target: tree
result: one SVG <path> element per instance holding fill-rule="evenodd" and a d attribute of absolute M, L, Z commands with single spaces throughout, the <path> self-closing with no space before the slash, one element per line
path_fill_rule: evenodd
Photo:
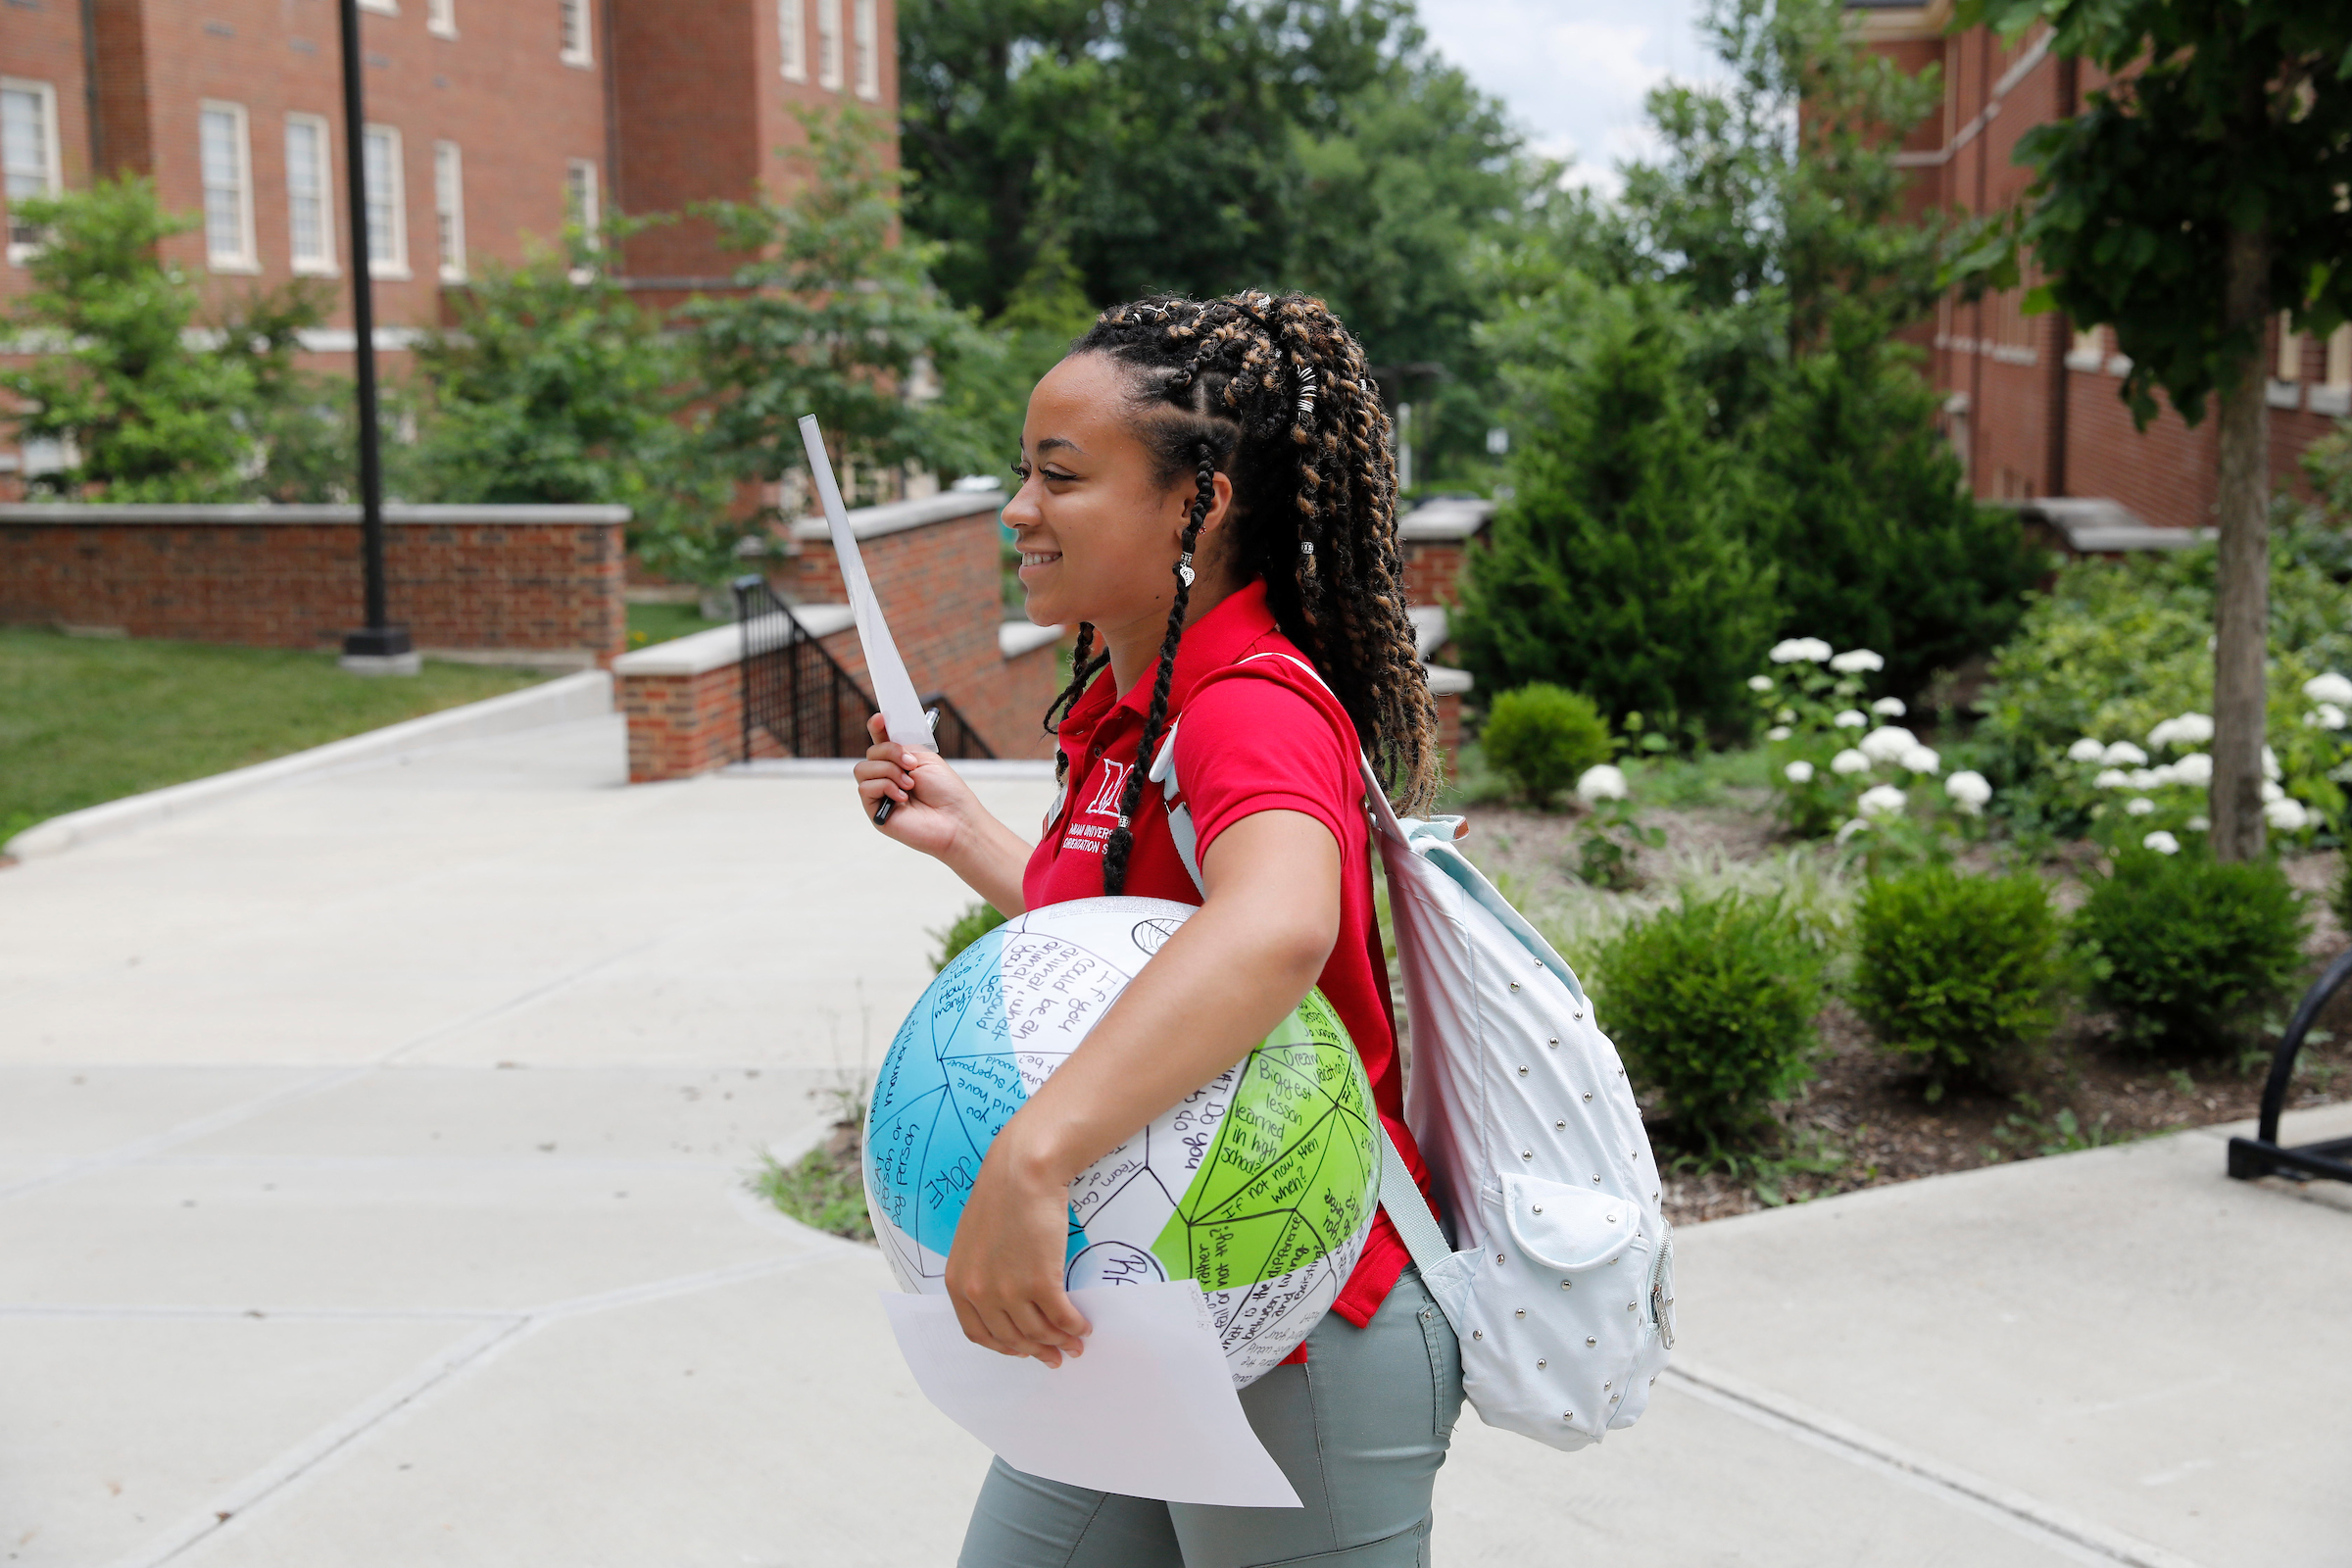
<path fill-rule="evenodd" d="M 2261 795 L 2268 580 L 2268 413 L 2259 353 L 2273 310 L 2290 310 L 2297 326 L 2325 335 L 2352 312 L 2352 220 L 2342 195 L 2352 178 L 2352 9 L 2303 0 L 1960 0 L 1954 25 L 1989 24 L 2014 39 L 2039 24 L 2050 27 L 2053 53 L 2089 63 L 2114 78 L 2075 119 L 2037 126 L 2019 141 L 2018 157 L 2037 172 L 2023 211 L 1966 268 L 1978 280 L 2004 287 L 2017 281 L 2022 249 L 2044 280 L 2028 295 L 2028 308 L 2060 309 L 2077 326 L 2110 325 L 2132 365 L 2121 389 L 2141 428 L 2155 416 L 2159 391 L 2193 425 L 2209 397 L 2218 402 L 2220 577 L 2217 595 L 2211 843 L 2217 858 L 2252 859 L 2265 850 Z"/>
<path fill-rule="evenodd" d="M 251 420 L 283 355 L 236 339 L 226 347 L 206 347 L 194 332 L 199 305 L 195 283 L 161 256 L 162 240 L 194 227 L 194 220 L 166 213 L 149 180 L 125 175 L 56 197 L 16 198 L 15 216 L 43 231 L 43 243 L 26 263 L 34 287 L 20 303 L 13 325 L 41 343 L 43 352 L 22 368 L 0 371 L 0 382 L 22 405 L 11 416 L 23 437 L 60 441 L 74 460 L 62 471 L 36 476 L 33 485 L 69 497 L 94 489 L 113 502 L 210 502 L 241 499 L 257 446 Z M 284 339 L 318 317 L 290 295 L 275 303 Z"/>
<path fill-rule="evenodd" d="M 416 372 L 428 402 L 417 446 L 405 464 L 411 492 L 419 500 L 484 503 L 618 503 L 632 508 L 629 544 L 653 569 L 713 584 L 732 566 L 728 486 L 707 459 L 699 420 L 691 416 L 692 365 L 685 345 L 602 269 L 600 260 L 640 224 L 615 218 L 598 237 L 572 231 L 562 250 L 541 250 L 516 268 L 478 262 L 467 287 L 456 295 L 452 325 L 422 334 L 414 351 Z"/>
<path fill-rule="evenodd" d="M 1466 663 L 1488 692 L 1544 680 L 1585 692 L 1615 719 L 1640 710 L 1653 728 L 1728 734 L 1740 728 L 1747 710 L 1740 681 L 1763 660 L 1775 609 L 1773 568 L 1751 555 L 1740 532 L 1741 474 L 1726 445 L 1708 439 L 1701 400 L 1685 372 L 1691 331 L 1682 301 L 1660 284 L 1606 285 L 1574 274 L 1508 323 L 1508 355 L 1529 435 L 1512 454 L 1513 498 L 1495 514 L 1489 548 L 1473 553 L 1454 628 Z"/>
<path fill-rule="evenodd" d="M 883 126 L 869 116 L 848 109 L 837 120 L 807 114 L 808 182 L 783 204 L 768 198 L 708 205 L 727 248 L 751 258 L 732 274 L 737 292 L 694 299 L 681 310 L 700 389 L 710 399 L 708 431 L 712 453 L 735 474 L 772 482 L 807 466 L 797 421 L 804 414 L 817 415 L 847 496 L 855 493 L 856 474 L 910 463 L 951 474 L 977 471 L 1004 456 L 987 451 L 969 419 L 949 400 L 911 396 L 942 361 L 972 352 L 973 323 L 935 290 L 927 274 L 934 248 L 897 235 L 899 172 L 882 165 Z"/>

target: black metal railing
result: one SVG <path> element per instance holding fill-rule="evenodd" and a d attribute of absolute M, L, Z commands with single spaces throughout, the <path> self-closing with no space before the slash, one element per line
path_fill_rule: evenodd
<path fill-rule="evenodd" d="M 2352 1182 L 2352 1137 L 2294 1147 L 2281 1147 L 2278 1142 L 2280 1117 L 2298 1054 L 2307 1035 L 2325 1005 L 2352 975 L 2352 952 L 2336 957 L 2301 1000 L 2276 1051 L 2261 1102 L 2257 1137 L 2231 1137 L 2228 1151 L 2228 1175 L 2244 1180 L 2279 1173 L 2300 1180 L 2318 1177 Z"/>
<path fill-rule="evenodd" d="M 788 754 L 795 757 L 862 757 L 867 745 L 866 719 L 878 709 L 872 698 L 800 622 L 760 574 L 746 574 L 732 583 L 742 646 L 740 673 L 742 696 L 741 759 L 752 760 L 757 732 L 763 730 Z M 951 760 L 990 759 L 995 755 L 946 695 L 935 693 L 921 699 L 932 717 L 935 749 Z"/>

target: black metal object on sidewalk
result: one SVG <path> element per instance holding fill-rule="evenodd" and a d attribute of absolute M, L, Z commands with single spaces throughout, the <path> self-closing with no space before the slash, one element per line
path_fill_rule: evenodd
<path fill-rule="evenodd" d="M 2301 1000 L 2276 1051 L 2261 1102 L 2257 1137 L 2231 1137 L 2228 1152 L 2228 1175 L 2245 1180 L 2275 1174 L 2303 1179 L 2316 1177 L 2352 1182 L 2352 1137 L 2294 1147 L 2278 1145 L 2280 1118 L 2296 1059 L 2308 1032 L 2324 1006 L 2352 976 L 2352 951 L 2335 958 Z"/>
<path fill-rule="evenodd" d="M 798 758 L 863 757 L 867 744 L 866 719 L 879 709 L 871 697 L 808 631 L 759 573 L 738 576 L 732 583 L 742 646 L 740 664 L 742 697 L 741 760 L 753 760 L 757 733 L 762 729 L 790 756 Z M 933 748 L 950 760 L 994 759 L 994 753 L 945 694 L 931 693 L 920 700 L 933 717 Z"/>
<path fill-rule="evenodd" d="M 339 0 L 352 291 L 366 625 L 344 637 L 345 659 L 396 662 L 414 654 L 409 629 L 388 620 L 377 383 L 373 332 L 371 263 L 368 219 L 363 41 L 358 0 Z"/>

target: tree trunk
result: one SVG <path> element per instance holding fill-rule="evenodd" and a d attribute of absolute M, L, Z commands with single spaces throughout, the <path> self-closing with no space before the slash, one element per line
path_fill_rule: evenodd
<path fill-rule="evenodd" d="M 2268 413 L 2262 348 L 2268 313 L 2269 242 L 2263 231 L 2235 231 L 2230 238 L 2225 284 L 2225 327 L 2250 347 L 2222 382 L 2218 416 L 2218 559 L 2213 771 L 2210 796 L 2211 847 L 2217 860 L 2250 860 L 2264 854 L 2266 825 L 2262 801 L 2268 610 Z"/>

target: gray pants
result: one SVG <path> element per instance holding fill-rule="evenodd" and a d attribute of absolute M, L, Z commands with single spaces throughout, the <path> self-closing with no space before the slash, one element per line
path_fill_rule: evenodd
<path fill-rule="evenodd" d="M 1463 1397 L 1456 1337 L 1416 1273 L 1408 1267 L 1370 1323 L 1360 1330 L 1332 1312 L 1309 1334 L 1306 1363 L 1275 1367 L 1239 1396 L 1251 1426 L 1305 1505 L 1292 1510 L 1179 1504 L 1091 1491 L 1027 1475 L 997 1459 L 991 1466 L 967 1531 L 958 1568 L 1271 1568 L 1284 1563 L 1342 1568 L 1423 1568 L 1430 1562 L 1431 1495 Z"/>

